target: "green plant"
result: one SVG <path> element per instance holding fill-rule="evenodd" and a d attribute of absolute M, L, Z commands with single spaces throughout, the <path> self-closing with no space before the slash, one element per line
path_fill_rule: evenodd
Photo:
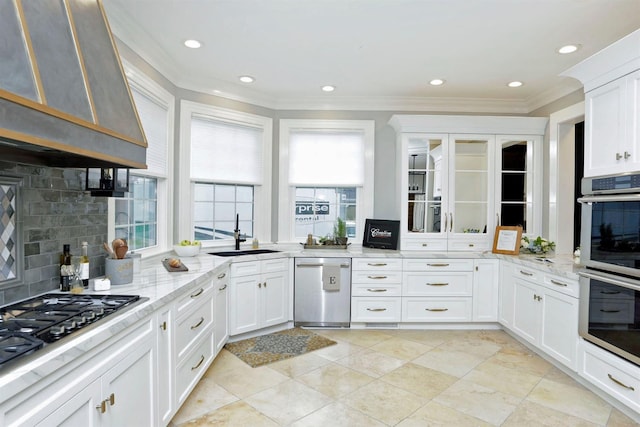
<path fill-rule="evenodd" d="M 334 226 L 334 237 L 337 238 L 345 238 L 347 237 L 346 222 L 342 219 L 338 217 Z"/>

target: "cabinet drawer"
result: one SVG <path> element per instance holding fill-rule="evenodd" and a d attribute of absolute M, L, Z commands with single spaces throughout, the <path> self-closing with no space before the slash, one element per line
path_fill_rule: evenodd
<path fill-rule="evenodd" d="M 372 284 L 401 283 L 402 279 L 402 273 L 399 271 L 394 272 L 380 271 L 377 272 L 373 271 L 353 271 L 352 274 L 352 283 L 365 284 Z"/>
<path fill-rule="evenodd" d="M 427 251 L 447 251 L 447 243 L 446 239 L 414 239 L 416 240 L 402 239 L 402 250 Z"/>
<path fill-rule="evenodd" d="M 448 244 L 448 250 L 453 251 L 470 251 L 475 252 L 489 250 L 491 249 L 491 245 L 488 240 L 476 241 L 452 241 L 450 240 Z"/>
<path fill-rule="evenodd" d="M 359 270 L 372 272 L 375 271 L 398 271 L 402 269 L 402 259 L 374 258 L 354 258 L 352 261 L 352 270 L 355 271 L 359 271 Z"/>
<path fill-rule="evenodd" d="M 403 262 L 403 267 L 404 271 L 473 271 L 473 259 L 405 259 Z"/>
<path fill-rule="evenodd" d="M 573 280 L 557 276 L 545 274 L 543 280 L 543 282 L 546 287 L 570 296 L 578 298 L 579 296 L 579 283 L 577 280 Z"/>
<path fill-rule="evenodd" d="M 179 298 L 176 305 L 177 309 L 177 316 L 190 311 L 192 308 L 213 295 L 213 280 L 208 280 L 200 284 L 200 286 L 194 288 L 188 293 Z"/>
<path fill-rule="evenodd" d="M 523 279 L 537 283 L 540 283 L 542 280 L 542 272 L 538 271 L 531 268 L 520 266 L 516 266 L 513 270 L 513 274 L 515 278 Z"/>
<path fill-rule="evenodd" d="M 252 261 L 250 262 L 239 262 L 231 264 L 230 272 L 232 277 L 237 277 L 258 274 L 262 271 L 260 270 L 261 266 L 259 261 Z"/>
<path fill-rule="evenodd" d="M 213 299 L 211 297 L 202 304 L 194 307 L 191 313 L 187 313 L 183 316 L 178 318 L 176 329 L 175 342 L 178 360 L 193 347 L 193 344 L 205 331 L 210 330 L 213 323 Z"/>
<path fill-rule="evenodd" d="M 178 407 L 181 405 L 195 386 L 213 359 L 214 351 L 213 353 L 214 339 L 213 334 L 209 334 L 182 362 L 178 364 L 176 371 L 176 395 L 178 399 Z"/>
<path fill-rule="evenodd" d="M 362 283 L 357 284 L 352 284 L 352 296 L 380 297 L 401 296 L 402 292 L 402 285 L 399 283 L 374 283 L 370 284 Z"/>
<path fill-rule="evenodd" d="M 473 272 L 452 272 L 444 274 L 413 272 L 406 272 L 403 276 L 403 296 L 410 296 L 432 295 L 437 296 L 471 296 L 473 284 Z"/>
<path fill-rule="evenodd" d="M 268 273 L 288 270 L 289 258 L 279 258 L 275 259 L 269 259 L 261 261 L 261 273 Z"/>
<path fill-rule="evenodd" d="M 351 322 L 399 322 L 401 318 L 401 297 L 383 298 L 374 298 L 356 297 L 351 299 Z"/>
<path fill-rule="evenodd" d="M 583 342 L 584 349 L 581 374 L 591 382 L 625 404 L 637 411 L 640 411 L 640 370 L 635 366 L 607 352 L 589 344 L 590 343 Z"/>
<path fill-rule="evenodd" d="M 432 322 L 446 322 L 471 321 L 472 315 L 472 297 L 466 297 L 462 298 L 402 298 L 402 322 L 421 322 L 425 321 Z"/>

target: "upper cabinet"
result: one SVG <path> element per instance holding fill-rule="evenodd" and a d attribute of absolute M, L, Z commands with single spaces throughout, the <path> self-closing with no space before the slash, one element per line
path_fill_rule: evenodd
<path fill-rule="evenodd" d="M 640 170 L 640 29 L 627 36 L 570 69 L 562 74 L 578 79 L 583 83 L 585 92 L 585 176 L 599 176 Z"/>
<path fill-rule="evenodd" d="M 4 42 L 0 46 L 0 145 L 3 151 L 3 161 L 8 159 L 52 166 L 106 166 L 114 165 L 145 169 L 147 145 L 104 11 L 100 0 L 65 0 L 67 1 L 0 2 L 0 37 Z"/>
<path fill-rule="evenodd" d="M 547 119 L 536 118 L 460 116 L 396 115 L 389 122 L 398 132 L 398 169 L 401 174 L 399 191 L 403 194 L 401 212 L 401 250 L 441 251 L 483 251 L 491 248 L 495 225 L 522 225 L 526 233 L 540 233 L 542 212 L 537 212 L 541 195 L 540 183 L 532 180 L 535 169 L 542 170 L 541 145 Z"/>

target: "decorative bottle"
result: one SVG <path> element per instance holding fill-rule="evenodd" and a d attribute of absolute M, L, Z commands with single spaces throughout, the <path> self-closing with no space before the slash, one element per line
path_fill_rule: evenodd
<path fill-rule="evenodd" d="M 63 252 L 60 256 L 60 291 L 66 292 L 70 290 L 70 282 L 73 274 L 72 269 L 71 261 L 70 244 L 63 244 Z"/>
<path fill-rule="evenodd" d="M 80 267 L 80 279 L 82 280 L 83 288 L 87 289 L 89 284 L 90 265 L 90 261 L 88 255 L 88 242 L 82 242 L 81 250 Z"/>

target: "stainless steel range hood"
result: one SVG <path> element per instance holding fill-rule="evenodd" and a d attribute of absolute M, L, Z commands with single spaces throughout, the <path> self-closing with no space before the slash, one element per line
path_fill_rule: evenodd
<path fill-rule="evenodd" d="M 70 167 L 90 167 L 113 166 L 136 168 L 145 168 L 147 143 L 139 120 L 106 17 L 101 0 L 2 0 L 0 4 L 0 114 L 0 161 L 12 161 L 51 166 Z"/>

